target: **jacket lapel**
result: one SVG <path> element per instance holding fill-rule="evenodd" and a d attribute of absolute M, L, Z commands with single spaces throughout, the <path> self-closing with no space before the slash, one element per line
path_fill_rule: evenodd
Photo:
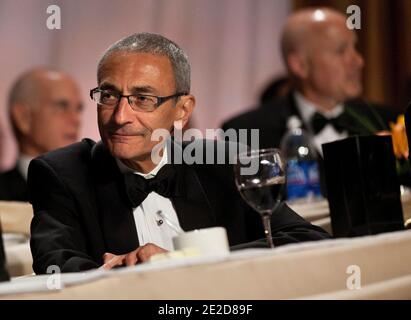
<path fill-rule="evenodd" d="M 171 146 L 168 150 L 172 150 L 169 162 L 170 161 L 175 166 L 178 171 L 179 177 L 182 183 L 182 191 L 181 196 L 172 198 L 171 200 L 176 211 L 181 226 L 184 231 L 209 227 L 216 225 L 216 220 L 214 212 L 197 173 L 193 165 L 173 163 L 173 159 L 182 159 L 174 156 L 176 152 L 183 154 L 183 146 L 171 139 Z"/>
<path fill-rule="evenodd" d="M 129 252 L 136 249 L 139 245 L 138 238 L 133 213 L 125 192 L 125 187 L 123 177 L 115 161 L 103 144 L 100 142 L 94 146 L 92 151 L 93 177 L 95 181 L 97 203 L 99 216 L 107 251 L 116 254 L 121 254 Z"/>
<path fill-rule="evenodd" d="M 383 129 L 375 126 L 376 122 L 371 120 L 374 116 L 371 114 L 365 114 L 357 108 L 354 107 L 347 103 L 344 105 L 345 111 L 341 120 L 343 125 L 348 132 L 350 136 L 357 135 L 372 135 L 376 132 Z"/>
<path fill-rule="evenodd" d="M 213 214 L 211 206 L 195 171 L 191 168 L 187 166 L 184 170 L 184 179 L 185 191 L 182 196 L 171 199 L 177 214 L 181 226 L 184 231 L 188 231 L 196 229 L 211 227 L 216 225 L 216 220 Z"/>

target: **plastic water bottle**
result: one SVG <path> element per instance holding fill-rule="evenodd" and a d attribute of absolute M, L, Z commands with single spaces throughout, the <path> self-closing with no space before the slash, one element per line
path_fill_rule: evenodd
<path fill-rule="evenodd" d="M 286 194 L 287 200 L 295 200 L 302 199 L 310 201 L 317 197 L 321 197 L 321 193 L 320 184 L 318 164 L 316 160 L 316 155 L 315 150 L 310 141 L 308 134 L 302 129 L 302 125 L 300 120 L 297 116 L 293 116 L 288 119 L 287 126 L 288 130 L 282 139 L 280 147 L 287 162 L 287 171 Z"/>

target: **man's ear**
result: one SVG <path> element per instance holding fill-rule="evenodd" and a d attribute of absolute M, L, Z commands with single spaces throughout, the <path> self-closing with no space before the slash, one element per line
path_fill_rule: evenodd
<path fill-rule="evenodd" d="M 177 116 L 176 121 L 181 121 L 182 127 L 183 128 L 184 128 L 188 121 L 194 109 L 195 105 L 195 97 L 192 95 L 184 95 L 186 96 L 181 96 L 178 105 L 179 108 Z"/>
<path fill-rule="evenodd" d="M 301 53 L 300 53 L 294 52 L 296 53 L 290 53 L 287 57 L 287 63 L 291 73 L 297 77 L 298 78 L 302 79 L 306 79 L 308 75 L 308 65 L 306 57 Z"/>
<path fill-rule="evenodd" d="M 24 135 L 28 135 L 30 133 L 31 127 L 31 116 L 30 107 L 20 103 L 16 103 L 10 107 L 10 116 L 16 128 L 20 133 Z"/>

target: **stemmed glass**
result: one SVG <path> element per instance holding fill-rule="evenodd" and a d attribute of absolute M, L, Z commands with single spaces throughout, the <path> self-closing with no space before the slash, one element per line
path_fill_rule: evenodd
<path fill-rule="evenodd" d="M 244 152 L 238 155 L 234 167 L 236 184 L 239 191 L 244 200 L 253 208 L 261 214 L 266 238 L 270 248 L 274 247 L 271 230 L 271 216 L 280 202 L 286 178 L 285 171 L 285 163 L 279 149 L 262 149 Z"/>

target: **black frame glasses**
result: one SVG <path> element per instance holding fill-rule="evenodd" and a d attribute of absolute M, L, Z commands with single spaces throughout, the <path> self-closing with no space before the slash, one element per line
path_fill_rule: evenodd
<path fill-rule="evenodd" d="M 138 111 L 147 112 L 151 112 L 169 100 L 175 98 L 188 94 L 186 93 L 176 93 L 172 95 L 166 96 L 158 96 L 146 94 L 122 95 L 121 93 L 109 90 L 103 90 L 98 87 L 90 90 L 90 98 L 94 101 L 99 105 L 110 108 L 115 108 L 123 97 L 127 98 L 128 103 L 133 110 Z M 105 104 L 100 101 L 98 96 L 96 96 L 96 93 L 107 93 L 115 97 L 116 101 L 111 104 Z M 158 101 L 152 104 L 145 105 L 142 102 L 140 105 L 136 104 L 137 99 L 141 99 L 146 98 L 149 100 L 154 98 Z"/>

